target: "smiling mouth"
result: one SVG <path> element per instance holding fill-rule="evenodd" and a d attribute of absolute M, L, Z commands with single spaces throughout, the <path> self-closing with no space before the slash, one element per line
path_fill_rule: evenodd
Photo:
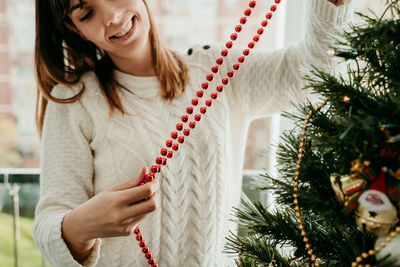
<path fill-rule="evenodd" d="M 120 32 L 110 37 L 110 39 L 117 39 L 123 37 L 131 31 L 135 22 L 135 16 L 133 16 L 129 22 L 126 28 Z"/>

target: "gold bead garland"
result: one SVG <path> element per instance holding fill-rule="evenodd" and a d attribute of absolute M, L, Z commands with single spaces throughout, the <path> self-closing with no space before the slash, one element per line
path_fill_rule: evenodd
<path fill-rule="evenodd" d="M 297 192 L 299 191 L 299 180 L 301 160 L 302 160 L 304 151 L 305 137 L 306 132 L 308 123 L 311 117 L 312 117 L 313 111 L 310 111 L 307 115 L 304 121 L 300 143 L 298 153 L 298 157 L 295 174 L 294 181 L 294 195 L 293 193 L 295 207 L 294 209 L 296 212 L 297 222 L 307 250 L 307 253 L 316 267 L 320 267 L 320 263 L 318 261 L 311 248 L 307 234 L 304 229 L 303 222 L 301 218 L 301 214 L 299 205 L 298 196 Z M 384 242 L 381 242 L 380 246 L 376 246 L 373 250 L 369 250 L 368 252 L 363 252 L 360 256 L 356 257 L 355 262 L 352 262 L 351 267 L 371 267 L 371 264 L 362 265 L 361 262 L 365 259 L 376 254 L 391 241 L 395 237 L 400 233 L 400 225 L 395 230 L 389 233 L 386 238 Z M 326 99 L 315 109 L 315 113 L 316 112 L 323 108 L 327 103 L 328 99 Z"/>
<path fill-rule="evenodd" d="M 243 260 L 241 255 L 242 255 L 243 244 L 241 242 L 239 246 L 238 257 L 238 266 L 242 267 L 243 265 Z"/>

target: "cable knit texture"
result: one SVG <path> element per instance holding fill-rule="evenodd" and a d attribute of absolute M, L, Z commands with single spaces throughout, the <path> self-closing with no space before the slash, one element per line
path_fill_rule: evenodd
<path fill-rule="evenodd" d="M 311 64 L 328 70 L 332 64 L 332 58 L 327 52 L 333 43 L 333 33 L 346 23 L 350 14 L 350 5 L 337 7 L 325 0 L 311 0 L 308 8 L 310 12 L 307 33 L 304 41 L 285 49 L 277 51 L 253 51 L 201 121 L 168 164 L 158 176 L 159 186 L 158 209 L 139 224 L 145 239 L 160 267 L 193 266 L 233 266 L 233 259 L 222 253 L 228 230 L 235 230 L 235 225 L 228 218 L 233 206 L 239 203 L 241 190 L 245 143 L 249 122 L 255 118 L 279 112 L 291 106 L 290 101 L 303 101 L 307 93 L 301 89 L 304 85 L 301 69 Z M 80 101 L 70 104 L 49 103 L 44 123 L 41 160 L 41 195 L 37 209 L 33 232 L 35 241 L 45 259 L 54 266 L 82 266 L 73 259 L 61 235 L 61 223 L 66 213 L 100 192 L 134 177 L 143 165 L 152 166 L 156 157 L 188 106 L 219 54 L 222 47 L 214 45 L 207 49 L 200 46 L 193 47 L 193 53 L 183 55 L 189 66 L 191 79 L 183 95 L 168 104 L 160 95 L 160 85 L 156 77 L 136 77 L 116 71 L 117 78 L 128 90 L 120 89 L 124 106 L 129 114 L 124 116 L 117 112 L 111 119 L 108 115 L 109 109 L 93 73 L 87 73 L 81 80 L 87 88 Z M 83 265 L 104 267 L 119 266 L 148 266 L 135 238 L 129 237 L 99 239 L 88 258 Z M 204 98 L 208 97 L 240 55 L 242 50 L 234 48 L 207 91 Z M 80 85 L 69 88 L 58 84 L 51 93 L 56 97 L 67 98 L 79 91 Z"/>

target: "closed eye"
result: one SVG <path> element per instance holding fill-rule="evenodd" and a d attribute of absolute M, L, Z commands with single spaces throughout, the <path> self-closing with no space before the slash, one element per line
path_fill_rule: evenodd
<path fill-rule="evenodd" d="M 81 22 L 85 21 L 86 20 L 92 16 L 93 12 L 93 10 L 91 10 L 87 13 L 86 14 L 86 15 L 79 19 Z"/>

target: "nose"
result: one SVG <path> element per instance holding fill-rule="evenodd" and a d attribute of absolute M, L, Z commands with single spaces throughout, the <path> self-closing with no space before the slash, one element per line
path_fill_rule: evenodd
<path fill-rule="evenodd" d="M 105 4 L 102 6 L 102 10 L 103 18 L 102 16 L 103 23 L 105 26 L 109 26 L 112 24 L 117 24 L 120 22 L 122 14 L 122 10 L 117 8 L 112 4 Z"/>

